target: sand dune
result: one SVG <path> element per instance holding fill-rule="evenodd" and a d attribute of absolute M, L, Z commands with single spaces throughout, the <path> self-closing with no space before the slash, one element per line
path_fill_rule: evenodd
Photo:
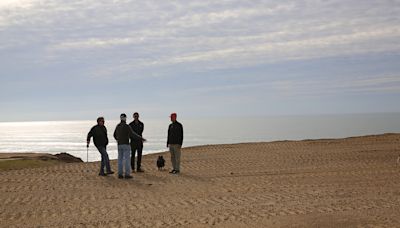
<path fill-rule="evenodd" d="M 114 175 L 106 177 L 97 176 L 99 163 L 73 163 L 41 168 L 16 170 L 0 172 L 0 227 L 204 227 L 215 226 L 222 227 L 400 227 L 400 166 L 396 165 L 396 160 L 400 150 L 400 134 L 381 135 L 332 140 L 313 140 L 202 146 L 183 149 L 181 175 L 172 175 L 165 171 L 158 171 L 155 165 L 156 155 L 147 155 L 143 160 L 143 166 L 146 172 L 141 174 L 134 174 L 134 180 L 120 180 Z M 167 162 L 167 171 L 170 167 L 169 155 L 165 154 Z M 116 162 L 112 161 L 112 168 L 117 171 Z"/>

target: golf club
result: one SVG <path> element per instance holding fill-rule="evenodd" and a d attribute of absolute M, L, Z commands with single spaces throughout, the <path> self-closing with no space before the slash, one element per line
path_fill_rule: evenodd
<path fill-rule="evenodd" d="M 87 163 L 88 163 L 88 154 L 89 148 L 89 144 L 87 144 Z M 89 172 L 88 164 L 87 165 L 86 163 L 86 168 L 87 168 L 86 172 Z"/>

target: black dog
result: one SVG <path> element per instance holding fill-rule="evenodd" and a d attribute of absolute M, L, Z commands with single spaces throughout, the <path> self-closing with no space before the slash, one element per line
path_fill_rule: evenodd
<path fill-rule="evenodd" d="M 165 165 L 165 158 L 164 160 L 163 156 L 159 156 L 156 163 L 158 168 L 158 170 L 163 170 L 163 168 Z"/>

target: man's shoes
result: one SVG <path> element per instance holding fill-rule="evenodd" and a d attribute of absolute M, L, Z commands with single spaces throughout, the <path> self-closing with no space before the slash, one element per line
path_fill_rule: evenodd
<path fill-rule="evenodd" d="M 173 174 L 175 173 L 175 170 L 172 170 L 168 173 Z"/>
<path fill-rule="evenodd" d="M 105 174 L 109 175 L 114 174 L 114 172 L 112 171 L 110 171 Z"/>
<path fill-rule="evenodd" d="M 140 168 L 135 171 L 139 173 L 140 172 L 144 172 L 144 170 L 143 170 Z"/>
<path fill-rule="evenodd" d="M 177 174 L 181 172 L 178 170 L 174 170 L 173 174 Z"/>
<path fill-rule="evenodd" d="M 132 179 L 134 177 L 130 175 L 125 175 L 125 179 Z"/>
<path fill-rule="evenodd" d="M 124 177 L 122 175 L 118 175 L 118 178 L 121 179 Z"/>
<path fill-rule="evenodd" d="M 103 173 L 99 173 L 99 176 L 107 176 L 107 174 Z"/>

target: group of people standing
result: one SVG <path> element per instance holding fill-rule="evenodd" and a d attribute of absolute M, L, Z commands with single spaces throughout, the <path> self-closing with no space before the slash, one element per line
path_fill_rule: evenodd
<path fill-rule="evenodd" d="M 135 164 L 136 166 L 136 172 L 145 172 L 141 167 L 143 144 L 146 140 L 142 135 L 144 130 L 144 124 L 139 119 L 139 113 L 135 112 L 133 115 L 134 120 L 128 125 L 127 122 L 127 117 L 125 113 L 120 114 L 120 123 L 117 125 L 113 135 L 117 142 L 118 146 L 118 178 L 132 179 L 131 172 L 135 172 Z M 111 168 L 108 154 L 106 149 L 109 142 L 107 134 L 107 129 L 104 125 L 105 121 L 104 117 L 97 117 L 97 125 L 92 127 L 87 136 L 87 146 L 88 148 L 92 137 L 95 145 L 101 155 L 101 162 L 99 176 L 105 176 L 114 174 Z M 183 125 L 177 121 L 177 114 L 173 112 L 170 116 L 172 122 L 169 126 L 168 131 L 167 143 L 171 156 L 171 161 L 173 168 L 170 172 L 172 174 L 178 174 L 180 171 L 180 165 L 181 149 L 183 142 Z M 137 153 L 137 159 L 135 163 L 136 151 Z"/>

